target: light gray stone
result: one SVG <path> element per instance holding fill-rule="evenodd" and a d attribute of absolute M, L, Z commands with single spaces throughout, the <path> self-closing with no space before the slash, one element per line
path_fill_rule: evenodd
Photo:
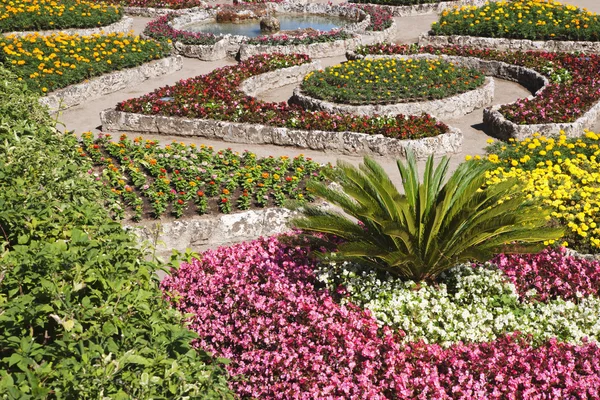
<path fill-rule="evenodd" d="M 122 19 L 110 25 L 102 27 L 82 29 L 70 29 L 39 31 L 27 31 L 3 33 L 4 36 L 15 36 L 22 37 L 27 35 L 36 34 L 43 36 L 49 36 L 60 33 L 71 35 L 89 36 L 95 34 L 127 33 L 133 29 L 133 18 L 125 16 Z"/>
<path fill-rule="evenodd" d="M 516 39 L 494 38 L 469 36 L 455 35 L 450 36 L 434 35 L 430 33 L 421 35 L 418 42 L 422 46 L 432 45 L 433 46 L 468 46 L 478 48 L 486 48 L 504 51 L 529 51 L 568 52 L 578 52 L 600 54 L 600 42 L 578 41 L 560 41 L 556 40 L 538 41 L 523 39 Z"/>
<path fill-rule="evenodd" d="M 123 7 L 124 12 L 126 15 L 144 17 L 155 18 L 169 14 L 174 13 L 191 13 L 199 11 L 204 10 L 205 5 L 195 7 L 186 9 L 182 9 L 178 10 L 166 8 L 137 7 Z"/>
<path fill-rule="evenodd" d="M 394 17 L 405 17 L 430 14 L 439 13 L 447 9 L 464 6 L 483 6 L 488 0 L 458 0 L 456 1 L 442 1 L 438 3 L 431 3 L 402 6 L 380 5 L 375 5 L 378 7 L 383 8 L 391 12 Z M 493 2 L 498 0 L 490 0 Z"/>
<path fill-rule="evenodd" d="M 51 112 L 55 112 L 69 108 L 79 104 L 125 88 L 134 86 L 148 79 L 175 72 L 183 67 L 183 62 L 181 56 L 173 56 L 148 62 L 137 67 L 116 71 L 93 78 L 81 83 L 72 85 L 52 92 L 40 99 L 40 103 L 47 106 Z"/>

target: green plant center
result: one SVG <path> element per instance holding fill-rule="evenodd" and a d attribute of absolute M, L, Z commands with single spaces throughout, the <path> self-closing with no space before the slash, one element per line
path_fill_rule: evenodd
<path fill-rule="evenodd" d="M 482 85 L 485 80 L 485 76 L 477 70 L 460 67 L 440 59 L 429 60 L 423 59 L 364 59 L 350 61 L 321 70 L 309 73 L 305 78 L 302 87 L 304 92 L 313 97 L 338 103 L 351 104 L 387 104 L 424 101 L 444 98 L 474 89 Z"/>

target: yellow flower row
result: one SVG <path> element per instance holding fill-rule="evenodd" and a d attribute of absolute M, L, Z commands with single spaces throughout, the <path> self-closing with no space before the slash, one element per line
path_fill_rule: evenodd
<path fill-rule="evenodd" d="M 568 139 L 563 135 L 557 138 L 539 136 L 519 142 L 513 141 L 499 148 L 499 154 L 493 153 L 488 156 L 488 161 L 498 166 L 489 171 L 487 184 L 492 185 L 514 177 L 519 178 L 524 184 L 524 189 L 530 198 L 538 198 L 554 209 L 552 217 L 565 226 L 569 232 L 567 239 L 575 242 L 576 247 L 591 250 L 600 248 L 600 138 L 595 133 L 586 131 L 585 137 L 580 139 Z"/>

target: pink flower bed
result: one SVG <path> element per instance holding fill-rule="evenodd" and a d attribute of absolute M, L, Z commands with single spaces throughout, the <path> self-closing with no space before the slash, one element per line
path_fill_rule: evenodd
<path fill-rule="evenodd" d="M 597 296 L 600 291 L 600 262 L 590 261 L 566 255 L 566 250 L 562 248 L 557 250 L 548 249 L 538 254 L 530 255 L 500 255 L 491 261 L 499 266 L 515 285 L 519 294 L 523 297 L 527 291 L 533 289 L 537 291 L 536 300 L 546 301 L 559 297 L 566 299 L 577 299 L 576 293 L 580 293 L 585 296 L 592 295 Z"/>
<path fill-rule="evenodd" d="M 441 346 L 415 343 L 406 346 L 400 344 L 401 332 L 396 334 L 386 327 L 380 328 L 369 313 L 352 305 L 342 306 L 335 302 L 328 292 L 316 286 L 313 261 L 308 258 L 306 249 L 285 245 L 273 237 L 204 253 L 201 259 L 184 265 L 161 283 L 168 297 L 180 311 L 192 314 L 189 326 L 201 336 L 196 345 L 232 360 L 228 371 L 241 377 L 230 384 L 242 398 L 279 399 L 437 399 L 461 398 L 466 399 L 533 399 L 600 398 L 600 348 L 592 342 L 577 346 L 550 341 L 537 348 L 530 347 L 525 337 L 510 335 L 490 343 L 456 345 L 444 350 Z"/>

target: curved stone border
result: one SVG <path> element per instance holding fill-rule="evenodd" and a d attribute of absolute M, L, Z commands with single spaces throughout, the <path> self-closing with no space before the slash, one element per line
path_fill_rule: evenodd
<path fill-rule="evenodd" d="M 336 132 L 312 130 L 311 131 L 262 125 L 223 121 L 154 115 L 148 115 L 123 112 L 111 108 L 101 111 L 102 130 L 116 132 L 121 131 L 186 136 L 197 136 L 237 143 L 261 143 L 331 151 L 343 154 L 359 155 L 405 156 L 409 147 L 418 158 L 425 158 L 430 155 L 441 155 L 460 152 L 462 147 L 463 135 L 461 131 L 455 128 L 450 128 L 450 132 L 434 137 L 401 140 L 378 135 L 372 135 L 355 132 Z M 291 67 L 259 75 L 242 82 L 240 88 L 247 93 L 254 93 L 300 82 L 308 71 L 320 68 L 319 63 L 313 63 Z"/>
<path fill-rule="evenodd" d="M 432 115 L 437 119 L 452 118 L 459 117 L 470 113 L 477 109 L 488 105 L 493 101 L 495 84 L 493 78 L 487 77 L 483 85 L 473 90 L 442 99 L 419 102 L 376 105 L 350 105 L 331 102 L 312 97 L 304 93 L 300 87 L 295 88 L 292 101 L 300 105 L 307 109 L 325 111 L 332 113 L 350 114 L 371 116 L 374 115 L 393 115 L 397 114 L 414 115 L 425 113 Z"/>
<path fill-rule="evenodd" d="M 427 33 L 420 36 L 418 42 L 419 46 L 465 46 L 479 48 L 485 48 L 503 51 L 528 51 L 567 52 L 579 52 L 600 54 L 600 42 L 578 41 L 560 41 L 554 40 L 540 41 L 517 39 L 493 38 L 455 35 L 449 36 L 438 36 Z"/>
<path fill-rule="evenodd" d="M 12 32 L 8 33 L 3 33 L 4 36 L 8 36 L 13 35 L 18 37 L 22 37 L 27 35 L 36 34 L 43 36 L 48 36 L 60 33 L 72 35 L 89 36 L 95 34 L 127 33 L 133 29 L 133 18 L 125 16 L 122 19 L 110 25 L 102 27 L 82 29 L 67 29 L 59 30 L 37 31 Z"/>
<path fill-rule="evenodd" d="M 154 18 L 177 12 L 184 13 L 189 13 L 198 11 L 204 9 L 205 5 L 195 7 L 186 9 L 175 9 L 161 8 L 139 7 L 123 7 L 123 10 L 126 15 L 133 16 Z"/>
<path fill-rule="evenodd" d="M 149 242 L 154 245 L 159 255 L 169 257 L 173 249 L 184 253 L 188 247 L 194 251 L 203 250 L 208 247 L 214 247 L 231 244 L 238 242 L 257 239 L 262 236 L 271 236 L 289 231 L 288 222 L 296 213 L 284 208 L 267 208 L 228 214 L 208 215 L 190 219 L 170 221 L 169 222 L 151 221 L 139 224 L 125 224 L 126 229 L 130 230 L 139 238 L 140 242 Z"/>
<path fill-rule="evenodd" d="M 372 6 L 376 6 L 385 9 L 390 12 L 391 12 L 394 17 L 405 17 L 423 15 L 436 13 L 440 13 L 445 10 L 451 8 L 465 6 L 483 6 L 488 0 L 456 0 L 458 1 L 444 1 L 437 3 L 418 4 L 414 5 L 399 6 L 375 4 L 366 3 Z M 489 0 L 490 1 L 499 1 L 497 0 Z"/>
<path fill-rule="evenodd" d="M 600 263 L 600 254 L 583 254 L 569 248 L 566 248 L 566 252 L 567 256 L 571 256 L 587 260 L 588 261 L 599 261 Z"/>
<path fill-rule="evenodd" d="M 159 76 L 175 72 L 183 67 L 183 61 L 181 56 L 172 56 L 165 58 L 151 61 L 137 67 L 116 71 L 96 77 L 84 82 L 66 87 L 52 92 L 40 99 L 40 103 L 49 107 L 51 112 L 55 112 L 72 107 L 86 101 L 129 87 L 136 85 L 148 79 Z"/>

